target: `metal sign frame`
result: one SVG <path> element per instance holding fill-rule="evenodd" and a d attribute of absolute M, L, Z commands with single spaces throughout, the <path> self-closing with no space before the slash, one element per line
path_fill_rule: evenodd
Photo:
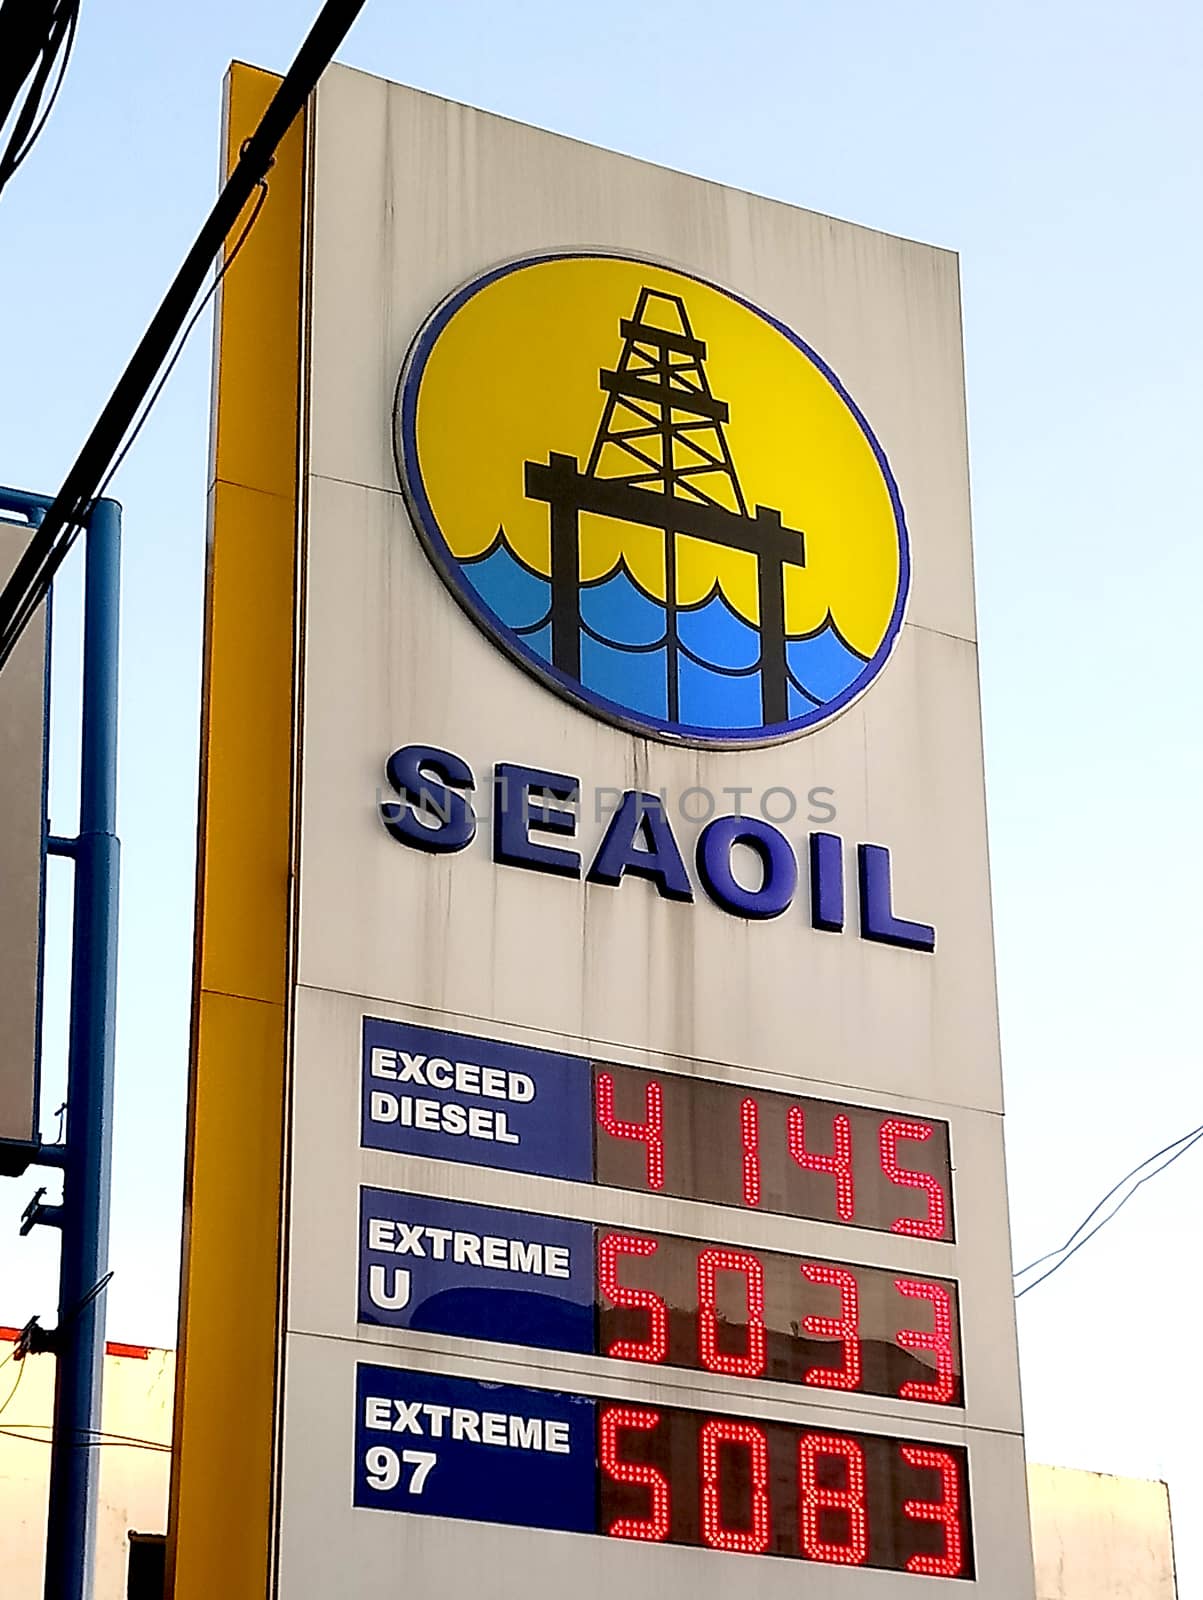
<path fill-rule="evenodd" d="M 20 692 L 23 697 L 35 686 L 39 665 L 30 659 L 40 652 L 42 689 L 40 770 L 28 784 L 6 759 L 0 772 L 0 786 L 4 787 L 6 825 L 3 843 L 6 858 L 15 850 L 37 856 L 37 881 L 32 912 L 34 948 L 12 952 L 13 935 L 24 944 L 20 925 L 27 919 L 5 892 L 5 927 L 0 932 L 0 1001 L 6 1017 L 0 1031 L 0 1055 L 7 1059 L 0 1061 L 0 1176 L 18 1176 L 27 1169 L 38 1150 L 47 844 L 52 613 L 49 597 L 44 605 L 42 619 L 30 624 L 0 685 L 0 706 Z M 34 533 L 49 502 L 18 490 L 0 488 L 0 537 Z M 40 824 L 36 840 L 27 838 L 21 828 L 9 828 L 11 787 L 38 788 Z M 11 1123 L 6 1103 L 10 1083 L 27 1082 L 29 1091 L 21 1096 L 29 1111 L 15 1110 Z M 22 988 L 22 1017 L 9 1014 Z M 28 1079 L 19 1056 L 28 1050 Z M 27 688 L 18 681 L 21 673 L 33 680 Z"/>

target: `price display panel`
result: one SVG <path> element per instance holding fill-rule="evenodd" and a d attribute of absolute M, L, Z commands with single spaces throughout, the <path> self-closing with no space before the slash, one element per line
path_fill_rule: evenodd
<path fill-rule="evenodd" d="M 751 1090 L 737 1085 L 610 1064 L 594 1064 L 596 1181 L 604 1184 L 938 1240 L 954 1238 L 948 1129 L 944 1122 L 901 1117 L 867 1107 Z"/>
<path fill-rule="evenodd" d="M 870 1567 L 950 1579 L 974 1577 L 966 1453 L 963 1447 L 630 1401 L 626 1402 L 360 1364 L 358 1369 L 354 1502 L 359 1507 L 549 1528 L 645 1543 L 696 1546 L 734 1553 L 792 1558 L 835 1567 Z"/>
<path fill-rule="evenodd" d="M 599 1228 L 596 1232 L 598 1347 L 603 1354 L 653 1365 L 661 1363 L 736 1377 L 776 1380 L 836 1392 L 857 1392 L 938 1404 L 962 1404 L 959 1329 L 955 1284 L 857 1264 L 832 1262 L 670 1236 Z"/>
<path fill-rule="evenodd" d="M 598 1355 L 631 1362 L 797 1385 L 814 1390 L 877 1395 L 929 1404 L 962 1405 L 960 1326 L 957 1285 L 950 1280 L 647 1231 L 631 1230 L 375 1189 L 363 1189 L 360 1209 L 359 1320 L 367 1324 Z"/>
<path fill-rule="evenodd" d="M 939 1241 L 955 1238 L 948 1125 L 940 1120 L 612 1063 L 410 1024 L 364 1019 L 361 1140 L 365 1146 L 768 1212 Z"/>

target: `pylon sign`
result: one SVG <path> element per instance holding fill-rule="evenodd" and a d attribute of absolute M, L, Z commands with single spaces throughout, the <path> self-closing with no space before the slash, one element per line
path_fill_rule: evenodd
<path fill-rule="evenodd" d="M 48 720 L 48 624 L 44 606 L 34 619 L 0 677 L 0 905 L 4 906 L 0 922 L 0 1173 L 24 1171 L 37 1140 L 44 858 L 46 819 L 46 751 Z M 0 520 L 0 588 L 6 583 L 31 536 L 29 524 Z"/>
<path fill-rule="evenodd" d="M 808 1583 L 841 1600 L 977 1591 L 986 1600 L 1033 1600 L 1005 1193 L 955 257 L 608 154 L 337 69 L 277 160 L 260 220 L 222 286 L 215 437 L 188 1239 L 172 1526 L 174 1595 L 467 1593 L 488 1600 L 724 1595 L 748 1583 L 775 1600 Z M 227 150 L 233 160 L 271 84 L 241 68 L 230 79 Z"/>

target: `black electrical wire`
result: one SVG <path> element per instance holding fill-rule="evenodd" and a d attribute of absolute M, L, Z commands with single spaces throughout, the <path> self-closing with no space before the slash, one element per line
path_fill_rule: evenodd
<path fill-rule="evenodd" d="M 23 1361 L 19 1366 L 16 1379 L 4 1402 L 0 1406 L 0 1417 L 6 1411 L 19 1389 L 26 1370 Z"/>
<path fill-rule="evenodd" d="M 24 89 L 25 93 L 0 159 L 0 192 L 30 153 L 46 125 L 62 87 L 75 40 L 79 13 L 79 0 L 0 0 L 0 128 L 8 122 Z M 47 84 L 54 81 L 47 96 Z"/>
<path fill-rule="evenodd" d="M 117 1438 L 90 1438 L 73 1440 L 73 1448 L 88 1449 L 104 1447 L 146 1450 L 156 1453 L 171 1454 L 172 1446 L 148 1441 Z M 0 1424 L 0 1435 L 38 1444 L 49 1445 L 54 1442 L 50 1439 L 20 1431 L 15 1427 L 10 1427 Z"/>
<path fill-rule="evenodd" d="M 1140 1162 L 1115 1184 L 1107 1192 L 1061 1245 L 1036 1258 L 1012 1275 L 1016 1278 L 1021 1277 L 1043 1263 L 1069 1250 L 1078 1237 L 1107 1202 L 1128 1182 L 1145 1168 L 1180 1145 L 1203 1133 L 1203 1125 L 1189 1131 Z"/>
<path fill-rule="evenodd" d="M 115 1270 L 108 1270 L 61 1319 L 58 1328 L 54 1330 L 57 1334 L 73 1323 L 93 1300 L 104 1290 L 115 1275 Z"/>
<path fill-rule="evenodd" d="M 1037 1279 L 1016 1292 L 1015 1299 L 1019 1299 L 1046 1281 L 1064 1266 L 1077 1252 L 1111 1222 L 1142 1187 L 1165 1170 L 1203 1140 L 1203 1126 L 1166 1147 L 1159 1155 L 1171 1149 L 1176 1152 L 1159 1166 L 1144 1175 L 1108 1214 L 1101 1219 L 1093 1228 L 1063 1253 L 1054 1251 L 1032 1263 L 1022 1271 L 1027 1271 L 1052 1255 L 1060 1255 L 1060 1259 Z M 1090 1215 L 1095 1215 L 1102 1205 L 1126 1182 L 1156 1157 L 1150 1157 L 1136 1167 L 1109 1192 Z"/>
<path fill-rule="evenodd" d="M 5 167 L 0 177 L 0 189 L 4 186 L 24 161 L 42 134 L 62 89 L 74 44 L 78 21 L 78 10 L 72 7 L 59 57 L 57 73 L 53 87 L 37 122 L 26 138 L 9 156 L 6 152 Z M 39 90 L 44 86 L 39 82 Z"/>
<path fill-rule="evenodd" d="M 169 1442 L 148 1440 L 139 1436 L 134 1436 L 102 1429 L 80 1428 L 74 1431 L 80 1436 L 99 1441 L 133 1445 L 169 1452 L 174 1448 Z M 15 1421 L 4 1425 L 8 1429 L 19 1429 L 25 1433 L 52 1434 L 54 1423 Z"/>
<path fill-rule="evenodd" d="M 99 499 L 103 497 L 142 429 L 150 412 L 171 375 L 190 335 L 243 247 L 253 228 L 268 197 L 268 184 L 265 178 L 259 185 L 259 191 L 248 219 L 205 294 L 193 312 L 178 338 L 175 348 L 147 399 L 138 418 L 113 462 L 95 497 Z"/>
<path fill-rule="evenodd" d="M 62 485 L 0 597 L 0 670 L 8 659 L 22 631 L 42 601 L 58 569 L 85 522 L 87 514 L 164 362 L 168 359 L 213 262 L 257 186 L 264 180 L 280 141 L 294 121 L 364 5 L 365 0 L 326 0 L 289 70 L 275 92 L 254 134 L 245 142 L 231 174 Z"/>

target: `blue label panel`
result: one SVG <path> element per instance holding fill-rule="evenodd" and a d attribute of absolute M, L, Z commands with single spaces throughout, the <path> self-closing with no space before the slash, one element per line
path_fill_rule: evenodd
<path fill-rule="evenodd" d="M 359 1364 L 357 1368 L 356 1461 L 354 1495 L 355 1506 L 578 1532 L 596 1532 L 596 1403 L 591 1398 Z"/>
<path fill-rule="evenodd" d="M 359 1319 L 361 1323 L 573 1352 L 594 1352 L 593 1225 L 464 1203 L 366 1188 L 360 1192 Z"/>
<path fill-rule="evenodd" d="M 410 1024 L 364 1018 L 361 1140 L 363 1146 L 553 1177 L 592 1180 L 592 1072 L 584 1058 Z"/>

